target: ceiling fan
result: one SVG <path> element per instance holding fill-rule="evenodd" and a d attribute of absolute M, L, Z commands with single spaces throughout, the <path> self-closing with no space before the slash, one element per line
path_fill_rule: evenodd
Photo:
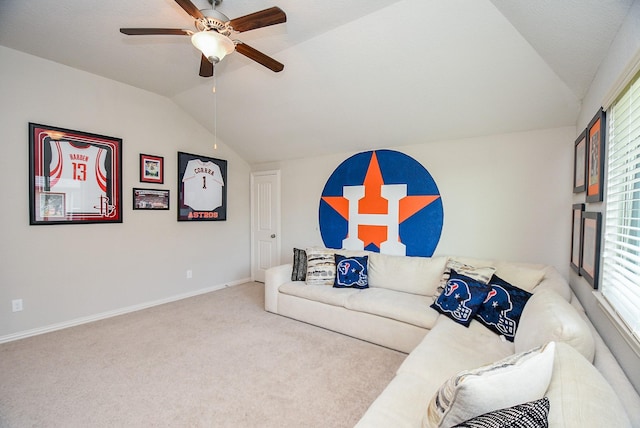
<path fill-rule="evenodd" d="M 212 5 L 211 9 L 200 10 L 189 0 L 175 0 L 187 13 L 195 19 L 196 31 L 181 29 L 153 28 L 121 28 L 120 32 L 127 35 L 186 35 L 191 37 L 192 42 L 202 53 L 199 75 L 203 77 L 209 77 L 213 76 L 215 65 L 234 50 L 275 72 L 283 71 L 284 65 L 241 41 L 231 39 L 231 34 L 244 32 L 286 22 L 286 15 L 279 7 L 273 7 L 233 19 L 231 19 L 214 9 L 222 0 L 208 0 Z"/>

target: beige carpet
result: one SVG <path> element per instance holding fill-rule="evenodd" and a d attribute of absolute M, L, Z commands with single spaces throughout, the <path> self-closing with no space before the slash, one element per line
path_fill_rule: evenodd
<path fill-rule="evenodd" d="M 352 427 L 392 378 L 405 355 L 388 349 L 266 312 L 263 308 L 263 284 L 249 283 L 122 316 L 0 345 L 0 427 Z"/>

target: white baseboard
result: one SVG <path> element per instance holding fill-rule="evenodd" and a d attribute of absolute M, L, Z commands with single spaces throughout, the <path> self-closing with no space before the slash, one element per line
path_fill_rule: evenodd
<path fill-rule="evenodd" d="M 192 297 L 233 286 L 245 283 L 250 282 L 251 278 L 247 278 L 213 286 L 186 293 L 181 294 L 158 300 L 96 314 L 38 328 L 19 332 L 4 336 L 0 336 L 0 344 L 55 331 L 84 324 L 137 311 L 164 304 Z"/>

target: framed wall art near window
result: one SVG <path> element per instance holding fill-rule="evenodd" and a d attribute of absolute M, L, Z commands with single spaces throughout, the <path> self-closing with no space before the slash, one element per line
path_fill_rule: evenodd
<path fill-rule="evenodd" d="M 188 153 L 178 152 L 178 221 L 223 221 L 227 219 L 227 194 L 226 190 L 227 180 L 227 161 Z"/>
<path fill-rule="evenodd" d="M 164 157 L 156 156 L 145 154 L 140 154 L 140 182 L 163 184 L 164 182 Z"/>
<path fill-rule="evenodd" d="M 584 204 L 574 204 L 572 208 L 572 234 L 571 255 L 570 264 L 573 270 L 579 274 L 580 270 L 582 253 L 582 216 L 585 206 Z"/>
<path fill-rule="evenodd" d="M 601 220 L 602 214 L 598 212 L 582 212 L 582 251 L 580 269 L 580 273 L 594 289 L 598 289 L 598 281 L 600 250 L 601 228 Z"/>
<path fill-rule="evenodd" d="M 586 133 L 587 141 L 587 189 L 586 202 L 599 202 L 603 200 L 604 174 L 604 160 L 605 156 L 604 152 L 605 138 L 605 113 L 601 108 L 588 125 Z"/>
<path fill-rule="evenodd" d="M 586 156 L 587 148 L 586 128 L 575 141 L 574 152 L 574 170 L 573 193 L 580 193 L 586 191 L 586 180 L 587 160 Z"/>
<path fill-rule="evenodd" d="M 29 185 L 30 225 L 90 223 L 122 223 L 122 139 L 33 123 L 29 123 Z"/>
<path fill-rule="evenodd" d="M 170 207 L 169 190 L 144 189 L 138 188 L 133 188 L 133 210 L 169 210 Z"/>

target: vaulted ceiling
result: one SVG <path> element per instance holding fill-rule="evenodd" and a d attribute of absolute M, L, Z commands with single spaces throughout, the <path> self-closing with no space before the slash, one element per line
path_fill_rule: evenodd
<path fill-rule="evenodd" d="M 212 91 L 215 79 L 198 77 L 200 54 L 185 36 L 122 36 L 120 27 L 160 27 L 193 29 L 193 19 L 173 0 L 59 0 L 52 2 L 29 0 L 0 0 L 0 44 L 168 97 L 250 163 L 511 132 L 575 125 L 581 102 L 599 66 L 634 0 L 276 0 L 224 0 L 217 10 L 232 18 L 277 5 L 287 13 L 287 23 L 239 34 L 235 37 L 286 65 L 284 71 L 275 73 L 235 52 L 216 65 L 215 96 Z M 199 9 L 211 8 L 207 0 L 191 0 Z"/>

